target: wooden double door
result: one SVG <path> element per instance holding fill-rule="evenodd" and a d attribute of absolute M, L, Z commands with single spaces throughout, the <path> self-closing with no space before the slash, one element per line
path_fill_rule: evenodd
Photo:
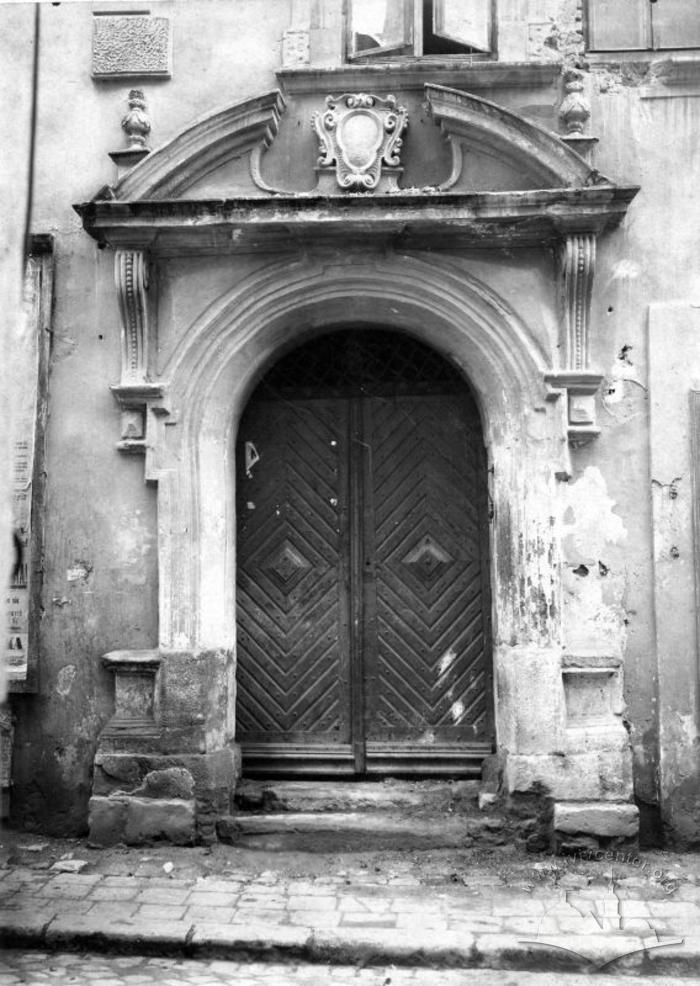
<path fill-rule="evenodd" d="M 254 394 L 239 426 L 237 458 L 237 733 L 246 774 L 287 775 L 474 775 L 491 747 L 493 730 L 487 558 L 487 501 L 482 437 L 478 413 L 468 389 L 448 364 L 421 344 L 389 332 L 343 331 L 301 348 L 275 367 Z"/>

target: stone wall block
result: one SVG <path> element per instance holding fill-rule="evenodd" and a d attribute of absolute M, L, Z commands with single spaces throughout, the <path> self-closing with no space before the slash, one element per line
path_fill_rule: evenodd
<path fill-rule="evenodd" d="M 123 842 L 126 822 L 127 807 L 125 799 L 94 796 L 89 800 L 89 813 L 88 817 L 89 833 L 89 842 L 94 845 L 103 846 L 108 846 Z"/>
<path fill-rule="evenodd" d="M 140 785 L 144 775 L 139 758 L 132 755 L 98 753 L 95 758 L 93 785 L 93 794 L 100 796 L 106 796 L 117 791 L 131 791 Z"/>
<path fill-rule="evenodd" d="M 133 794 L 144 798 L 191 799 L 194 793 L 194 781 L 192 775 L 182 767 L 170 767 L 165 769 L 151 771 L 147 773 L 142 784 L 134 790 Z"/>
<path fill-rule="evenodd" d="M 185 753 L 203 753 L 225 746 L 229 696 L 227 689 L 220 686 L 228 680 L 228 669 L 234 655 L 226 650 L 196 651 L 161 651 L 162 660 L 161 697 L 162 719 L 167 746 Z"/>
<path fill-rule="evenodd" d="M 553 825 L 555 832 L 574 835 L 581 834 L 607 838 L 614 837 L 633 838 L 637 835 L 639 826 L 639 811 L 635 805 L 618 803 L 602 804 L 594 802 L 584 803 L 563 802 L 555 804 Z"/>
<path fill-rule="evenodd" d="M 563 709 L 563 687 L 561 677 L 560 650 L 552 648 L 515 648 L 498 648 L 495 661 L 496 691 L 496 704 L 506 702 L 513 713 L 508 721 L 502 721 L 499 731 L 499 747 L 510 755 L 516 754 L 537 756 L 560 749 L 563 741 L 564 714 Z"/>
<path fill-rule="evenodd" d="M 89 811 L 90 843 L 102 846 L 114 845 L 121 842 L 130 845 L 140 845 L 155 841 L 164 841 L 177 845 L 192 845 L 195 840 L 195 801 L 167 798 L 160 799 L 136 797 L 124 793 L 105 797 L 93 796 L 90 801 Z"/>
<path fill-rule="evenodd" d="M 192 845 L 195 840 L 195 802 L 176 799 L 155 799 L 130 797 L 126 799 L 126 820 L 124 834 L 124 842 L 129 845 L 137 845 L 156 840 L 163 840 L 176 845 Z"/>
<path fill-rule="evenodd" d="M 525 756 L 512 756 L 507 759 L 506 782 L 509 793 L 527 793 L 533 791 L 538 784 L 543 785 L 554 799 L 565 801 L 585 800 L 622 801 L 632 796 L 632 778 L 631 759 L 626 750 L 620 749 L 616 751 L 591 752 L 567 755 Z"/>
<path fill-rule="evenodd" d="M 180 844 L 187 844 L 191 841 L 208 844 L 216 841 L 216 820 L 231 811 L 233 794 L 241 771 L 240 750 L 236 745 L 201 755 L 193 754 L 172 755 L 117 753 L 98 753 L 95 760 L 93 795 L 90 804 L 90 840 L 96 844 L 109 845 L 134 839 L 140 841 L 161 838 Z M 175 811 L 171 828 L 165 827 L 163 836 L 157 834 L 163 823 L 163 809 L 142 807 L 145 800 L 161 805 L 179 802 L 187 808 Z M 189 830 L 190 807 L 194 813 L 194 835 Z M 151 835 L 146 834 L 149 824 L 153 830 Z"/>

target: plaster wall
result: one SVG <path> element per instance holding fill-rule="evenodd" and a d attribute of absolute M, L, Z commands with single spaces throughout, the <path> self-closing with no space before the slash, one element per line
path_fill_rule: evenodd
<path fill-rule="evenodd" d="M 689 259 L 698 254 L 696 170 L 699 99 L 670 92 L 667 99 L 647 99 L 645 76 L 594 64 L 591 76 L 592 132 L 600 138 L 596 164 L 609 177 L 643 186 L 622 228 L 599 241 L 592 315 L 592 365 L 607 375 L 597 403 L 602 434 L 592 445 L 573 451 L 569 483 L 554 481 L 551 422 L 558 408 L 530 395 L 518 437 L 500 432 L 492 414 L 491 452 L 494 469 L 525 491 L 538 518 L 514 513 L 504 495 L 494 536 L 498 584 L 512 587 L 508 620 L 496 627 L 500 695 L 520 689 L 513 701 L 527 709 L 543 683 L 557 704 L 540 746 L 526 719 L 501 724 L 499 741 L 514 754 L 511 782 L 518 791 L 546 774 L 560 795 L 569 787 L 578 755 L 590 763 L 591 793 L 607 780 L 610 797 L 624 797 L 630 779 L 617 776 L 622 738 L 617 728 L 624 719 L 633 746 L 635 789 L 652 839 L 659 794 L 659 721 L 666 746 L 660 786 L 669 802 L 667 831 L 693 841 L 692 798 L 674 791 L 697 790 L 697 766 L 688 753 L 697 741 L 693 699 L 683 705 L 683 730 L 663 726 L 678 714 L 671 696 L 658 708 L 659 672 L 680 677 L 693 698 L 694 624 L 685 609 L 675 631 L 688 646 L 662 646 L 654 616 L 652 481 L 649 456 L 649 306 L 659 302 L 696 303 L 700 283 Z M 158 623 L 158 570 L 156 497 L 177 496 L 177 487 L 156 489 L 143 483 L 143 462 L 115 451 L 120 414 L 108 388 L 120 378 L 119 318 L 113 284 L 113 257 L 87 237 L 70 205 L 88 199 L 115 174 L 107 152 L 124 146 L 119 126 L 130 84 L 145 87 L 155 147 L 172 137 L 194 117 L 276 86 L 284 33 L 290 25 L 311 24 L 311 63 L 331 66 L 340 63 L 340 4 L 207 0 L 205 5 L 164 0 L 150 9 L 172 19 L 174 46 L 172 80 L 94 81 L 90 76 L 93 11 L 112 9 L 104 4 L 43 5 L 37 170 L 33 229 L 56 237 L 56 281 L 47 461 L 48 483 L 43 609 L 34 624 L 40 651 L 39 693 L 15 697 L 14 812 L 19 823 L 57 833 L 83 830 L 97 735 L 112 711 L 113 684 L 99 657 L 110 649 L 153 647 L 164 634 Z M 159 297 L 159 368 L 169 373 L 192 325 L 225 294 L 278 260 L 251 254 L 223 261 L 173 259 L 155 271 Z M 439 259 L 488 285 L 518 315 L 544 364 L 559 366 L 552 256 L 519 249 Z M 565 685 L 559 662 L 562 645 L 567 654 L 624 660 L 624 699 L 610 693 L 615 735 L 598 744 L 593 731 L 567 725 Z M 537 24 L 560 23 L 557 42 L 541 43 L 537 57 L 559 60 L 576 49 L 576 3 L 504 0 L 501 55 L 519 61 L 536 53 Z M 316 142 L 309 125 L 312 97 L 292 97 L 277 141 L 265 160 L 265 175 L 286 188 L 312 188 Z M 407 149 L 406 182 L 417 185 L 443 179 L 448 161 L 415 92 L 406 92 L 414 150 Z M 24 118 L 27 64 L 14 53 L 26 50 L 31 28 L 31 6 L 19 4 L 1 8 L 3 53 L 24 77 L 5 76 L 2 102 Z M 520 84 L 479 92 L 550 128 L 555 125 L 557 92 L 550 84 L 529 89 Z M 289 328 L 279 324 L 245 360 L 246 393 Z M 513 475 L 513 447 L 523 440 L 547 448 L 528 481 Z M 482 160 L 474 165 L 475 188 L 490 176 L 502 187 L 517 187 L 517 177 Z M 546 557 L 556 539 L 562 544 L 562 587 L 542 589 L 559 557 Z M 343 260 L 330 252 L 314 260 L 320 275 Z M 304 316 L 319 327 L 335 315 L 328 307 Z M 538 763 L 558 743 L 570 759 Z M 542 591 L 546 607 L 559 607 L 554 623 L 542 618 Z M 669 366 L 669 387 L 690 385 Z M 518 528 L 527 534 L 521 553 L 512 550 Z M 197 193 L 221 190 L 224 173 Z M 218 406 L 224 414 L 233 394 L 223 389 Z M 213 643 L 182 633 L 187 646 Z M 517 586 L 525 567 L 535 586 Z M 505 393 L 496 383 L 489 399 L 497 403 Z M 9 162 L 21 187 L 22 163 Z M 232 442 L 236 423 L 229 417 L 228 443 Z M 19 121 L 5 132 L 25 133 Z M 685 593 L 695 574 L 686 573 Z"/>

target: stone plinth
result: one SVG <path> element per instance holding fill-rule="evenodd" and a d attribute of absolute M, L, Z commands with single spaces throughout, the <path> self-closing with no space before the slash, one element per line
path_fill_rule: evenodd
<path fill-rule="evenodd" d="M 102 734 L 101 738 L 128 737 L 136 739 L 144 739 L 158 736 L 158 712 L 155 683 L 161 660 L 158 650 L 121 650 L 110 652 L 102 657 L 103 664 L 115 675 L 115 712 Z"/>

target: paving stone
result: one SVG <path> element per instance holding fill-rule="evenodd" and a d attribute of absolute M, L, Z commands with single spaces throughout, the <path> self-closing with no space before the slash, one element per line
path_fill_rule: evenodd
<path fill-rule="evenodd" d="M 137 948 L 139 944 L 159 944 L 166 947 L 183 948 L 191 926 L 183 921 L 139 920 L 137 915 L 132 919 L 116 919 L 107 924 L 99 917 L 93 918 L 88 914 L 79 918 L 71 914 L 64 914 L 56 916 L 46 931 L 46 942 L 55 948 L 68 943 L 73 948 L 77 942 L 89 943 L 92 939 L 103 940 L 106 936 L 115 948 L 126 943 Z"/>
<path fill-rule="evenodd" d="M 240 924 L 264 924 L 270 927 L 277 927 L 287 922 L 288 911 L 284 910 L 245 909 L 235 908 L 232 923 Z"/>
<path fill-rule="evenodd" d="M 56 912 L 51 908 L 42 907 L 40 908 L 4 910 L 0 908 L 0 927 L 5 942 L 26 938 L 43 940 L 43 933 Z"/>
<path fill-rule="evenodd" d="M 370 897 L 341 897 L 338 903 L 338 908 L 342 912 L 384 913 L 392 909 L 393 902 L 391 898 L 378 899 Z"/>
<path fill-rule="evenodd" d="M 302 947 L 309 939 L 309 929 L 288 925 L 271 927 L 268 923 L 256 923 L 246 924 L 244 928 L 229 924 L 200 923 L 195 925 L 193 934 L 190 941 L 190 947 L 205 949 L 211 946 L 225 946 L 229 948 L 244 947 L 254 951 L 262 948 L 287 947 Z"/>
<path fill-rule="evenodd" d="M 290 899 L 285 896 L 274 894 L 265 895 L 254 893 L 244 893 L 239 897 L 237 906 L 243 909 L 285 909 L 288 905 Z M 308 899 L 313 900 L 313 898 Z"/>
<path fill-rule="evenodd" d="M 92 905 L 86 913 L 89 914 L 92 920 L 102 920 L 108 927 L 111 920 L 118 919 L 132 918 L 136 913 L 138 906 L 134 901 L 99 901 L 92 904 Z"/>
<path fill-rule="evenodd" d="M 339 912 L 333 911 L 318 911 L 302 910 L 300 911 L 290 911 L 289 918 L 290 924 L 295 925 L 302 925 L 317 928 L 323 928 L 334 927 L 338 925 L 340 921 L 340 916 Z"/>
<path fill-rule="evenodd" d="M 202 922 L 211 923 L 227 923 L 232 921 L 236 913 L 235 909 L 231 907 L 215 906 L 217 907 L 195 906 L 188 906 L 185 915 L 185 919 L 193 924 Z"/>
<path fill-rule="evenodd" d="M 289 896 L 288 903 L 289 910 L 300 910 L 321 911 L 326 909 L 331 910 L 335 910 L 336 906 L 336 896 L 311 895 L 305 896 Z"/>
<path fill-rule="evenodd" d="M 418 928 L 428 930 L 449 930 L 446 918 L 440 914 L 428 915 L 423 914 L 419 915 L 409 912 L 404 912 L 396 916 L 395 925 L 398 928 Z"/>
<path fill-rule="evenodd" d="M 142 919 L 146 921 L 156 920 L 177 921 L 183 919 L 187 908 L 183 905 L 178 906 L 162 904 L 141 904 L 138 908 L 136 915 L 137 920 Z"/>
<path fill-rule="evenodd" d="M 188 898 L 190 891 L 186 889 L 151 887 L 149 884 L 146 888 L 141 890 L 135 898 L 140 903 L 172 905 L 184 903 Z"/>
<path fill-rule="evenodd" d="M 131 876 L 107 875 L 102 877 L 99 883 L 100 886 L 109 887 L 133 887 L 140 888 L 141 884 L 139 878 Z M 150 886 L 153 880 L 149 880 L 149 884 Z"/>
<path fill-rule="evenodd" d="M 97 901 L 112 901 L 116 902 L 121 901 L 135 900 L 139 892 L 138 885 L 133 884 L 125 886 L 107 886 L 99 885 L 91 889 L 86 899 Z"/>
<path fill-rule="evenodd" d="M 187 905 L 192 906 L 217 907 L 232 907 L 239 899 L 238 895 L 218 892 L 203 892 L 198 889 L 191 892 L 186 899 Z"/>
<path fill-rule="evenodd" d="M 230 894 L 240 892 L 244 886 L 242 882 L 234 880 L 229 881 L 204 878 L 196 880 L 192 886 L 193 892 Z"/>

